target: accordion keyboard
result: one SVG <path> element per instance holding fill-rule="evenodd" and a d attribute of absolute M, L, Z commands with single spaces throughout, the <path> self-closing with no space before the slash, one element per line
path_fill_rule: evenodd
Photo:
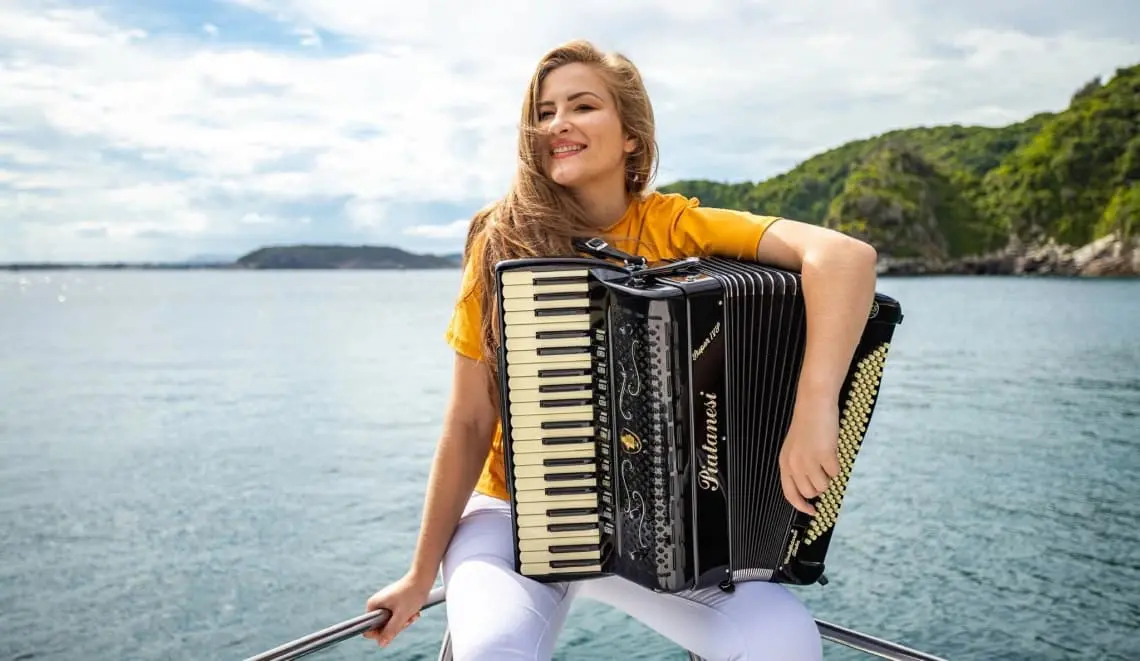
<path fill-rule="evenodd" d="M 500 285 L 503 325 L 503 362 L 500 380 L 505 380 L 509 425 L 505 424 L 505 449 L 512 457 L 511 489 L 516 515 L 517 554 L 520 573 L 534 576 L 598 571 L 601 564 L 593 378 L 589 271 L 583 267 L 546 270 L 521 270 L 502 273 Z"/>

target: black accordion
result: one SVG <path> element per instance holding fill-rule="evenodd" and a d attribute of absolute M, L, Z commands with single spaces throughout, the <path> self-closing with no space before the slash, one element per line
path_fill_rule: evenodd
<path fill-rule="evenodd" d="M 671 592 L 755 580 L 801 584 L 824 583 L 824 561 L 851 471 L 873 412 L 889 343 L 902 315 L 899 302 L 878 292 L 840 394 L 840 474 L 814 503 L 815 517 L 795 510 L 783 496 L 777 459 L 791 419 L 805 343 L 805 304 L 799 274 L 756 263 L 716 257 L 666 261 L 653 265 L 593 239 L 578 244 L 589 256 L 506 260 L 495 265 L 501 344 L 498 358 L 504 457 L 513 524 L 516 571 L 539 581 L 568 581 L 613 574 L 657 591 Z"/>

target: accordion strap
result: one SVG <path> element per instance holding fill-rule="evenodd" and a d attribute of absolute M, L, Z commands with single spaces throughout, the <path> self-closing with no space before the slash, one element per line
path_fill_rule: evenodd
<path fill-rule="evenodd" d="M 620 260 L 626 268 L 633 270 L 645 268 L 647 264 L 646 258 L 628 253 L 610 245 L 598 236 L 589 238 L 576 238 L 573 242 L 574 247 L 579 251 L 593 256 L 600 259 L 613 259 Z"/>

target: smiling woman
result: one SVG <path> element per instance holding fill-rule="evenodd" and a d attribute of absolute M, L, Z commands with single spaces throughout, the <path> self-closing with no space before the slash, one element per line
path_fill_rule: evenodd
<path fill-rule="evenodd" d="M 417 616 L 442 565 L 453 656 L 460 661 L 475 659 L 549 659 L 574 596 L 584 596 L 615 606 L 703 658 L 813 660 L 822 658 L 820 635 L 810 612 L 787 588 L 774 582 L 742 582 L 730 594 L 715 588 L 662 595 L 615 576 L 587 581 L 541 584 L 514 571 L 511 513 L 504 471 L 502 428 L 496 400 L 498 332 L 493 266 L 502 259 L 572 254 L 576 238 L 600 236 L 648 259 L 714 255 L 762 261 L 802 273 L 809 329 L 793 419 L 780 453 L 781 485 L 790 504 L 811 514 L 808 500 L 820 494 L 837 474 L 838 394 L 875 293 L 875 252 L 868 245 L 829 230 L 791 220 L 700 206 L 697 201 L 648 189 L 657 161 L 654 113 L 638 69 L 622 55 L 601 53 L 587 42 L 575 41 L 550 51 L 540 61 L 523 100 L 516 178 L 504 197 L 475 215 L 466 240 L 462 288 L 446 336 L 456 353 L 451 397 L 430 477 L 420 537 L 407 575 L 368 598 L 366 610 L 391 610 L 389 624 L 366 635 L 385 645 Z"/>
<path fill-rule="evenodd" d="M 543 164 L 543 169 L 556 184 L 581 193 L 597 186 L 617 187 L 626 162 L 630 161 L 634 171 L 626 175 L 635 184 L 641 176 L 639 165 L 633 157 L 638 151 L 639 145 L 652 139 L 649 126 L 643 126 L 641 131 L 624 128 L 627 123 L 634 127 L 648 124 L 644 117 L 632 118 L 630 122 L 623 122 L 615 100 L 608 90 L 619 85 L 605 79 L 601 73 L 587 65 L 575 62 L 555 69 L 545 79 L 537 106 L 538 125 L 542 130 L 535 139 Z M 579 200 L 606 199 L 600 195 L 579 194 Z M 648 109 L 647 100 L 641 107 Z"/>

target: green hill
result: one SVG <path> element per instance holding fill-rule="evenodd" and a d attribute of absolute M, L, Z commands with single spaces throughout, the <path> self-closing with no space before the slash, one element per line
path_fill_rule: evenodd
<path fill-rule="evenodd" d="M 1087 243 L 1113 231 L 1129 233 L 1140 205 L 1140 69 L 1139 65 L 1118 71 L 1116 77 L 1107 84 L 1091 83 L 1079 92 L 1068 109 L 1043 126 L 1029 143 L 1011 154 L 986 175 L 983 187 L 986 212 L 1007 232 L 1026 240 L 1049 238 L 1068 244 Z"/>
<path fill-rule="evenodd" d="M 1006 127 L 954 126 L 921 127 L 894 131 L 864 140 L 854 141 L 815 156 L 786 173 L 761 182 L 723 183 L 701 180 L 682 180 L 660 188 L 700 198 L 703 204 L 784 216 L 837 228 L 869 241 L 886 257 L 945 261 L 991 254 L 1014 245 L 1039 246 L 1052 242 L 1076 247 L 1112 234 L 1129 239 L 1140 214 L 1140 65 L 1119 69 L 1109 82 L 1092 81 L 1075 93 L 1067 109 L 1058 113 L 1042 113 Z"/>

